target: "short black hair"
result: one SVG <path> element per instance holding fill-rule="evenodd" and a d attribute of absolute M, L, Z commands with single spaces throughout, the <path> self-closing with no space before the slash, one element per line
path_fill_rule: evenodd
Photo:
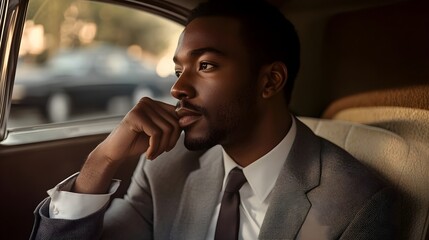
<path fill-rule="evenodd" d="M 247 44 L 255 65 L 258 69 L 265 64 L 271 63 L 275 61 L 281 61 L 286 65 L 288 72 L 288 77 L 284 91 L 286 102 L 290 103 L 294 82 L 298 72 L 300 64 L 300 47 L 299 38 L 294 26 L 276 7 L 263 0 L 214 0 L 201 3 L 192 10 L 188 18 L 187 25 L 193 20 L 200 17 L 219 16 L 231 17 L 239 20 L 243 28 L 243 36 Z"/>

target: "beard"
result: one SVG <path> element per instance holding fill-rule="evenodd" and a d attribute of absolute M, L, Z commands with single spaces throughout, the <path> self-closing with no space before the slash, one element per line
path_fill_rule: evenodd
<path fill-rule="evenodd" d="M 208 149 L 216 145 L 220 142 L 221 139 L 225 137 L 224 131 L 216 129 L 210 129 L 208 133 L 204 136 L 199 138 L 188 138 L 186 133 L 187 131 L 185 128 L 185 140 L 184 142 L 185 146 L 188 150 L 195 151 L 199 150 Z"/>
<path fill-rule="evenodd" d="M 208 124 L 207 129 L 203 134 L 203 136 L 191 138 L 188 134 L 188 132 L 192 131 L 192 126 L 188 127 L 184 129 L 185 135 L 185 139 L 184 144 L 187 149 L 193 151 L 207 149 L 212 147 L 218 144 L 222 144 L 233 138 L 237 131 L 243 131 L 245 123 L 249 123 L 249 119 L 255 118 L 254 107 L 256 100 L 255 90 L 253 86 L 249 86 L 249 89 L 245 89 L 231 102 L 221 104 L 218 108 L 214 115 L 214 119 L 205 108 L 198 106 L 193 106 L 201 112 L 202 112 L 205 118 L 208 119 Z"/>

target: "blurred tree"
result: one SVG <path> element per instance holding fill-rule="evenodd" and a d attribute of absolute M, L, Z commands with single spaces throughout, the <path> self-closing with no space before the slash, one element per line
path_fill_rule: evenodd
<path fill-rule="evenodd" d="M 107 43 L 121 46 L 127 48 L 132 45 L 137 45 L 155 57 L 160 57 L 171 43 L 171 38 L 181 28 L 179 25 L 145 12 L 121 6 L 105 3 L 76 0 L 31 0 L 28 8 L 27 19 L 44 26 L 45 36 L 45 41 L 48 46 L 47 53 L 42 53 L 49 55 L 54 53 L 60 48 L 67 48 L 80 47 L 89 43 L 82 41 L 79 35 L 84 27 L 91 23 L 95 26 L 95 35 L 93 41 Z"/>

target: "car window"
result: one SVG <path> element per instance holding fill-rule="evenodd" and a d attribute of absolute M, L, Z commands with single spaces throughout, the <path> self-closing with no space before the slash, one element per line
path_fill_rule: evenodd
<path fill-rule="evenodd" d="M 146 96 L 172 103 L 174 102 L 169 92 L 175 80 L 172 58 L 179 34 L 184 27 L 174 22 L 144 11 L 106 3 L 74 0 L 30 0 L 19 55 L 12 98 L 12 105 L 8 124 L 10 128 L 111 116 L 125 114 L 141 97 Z"/>

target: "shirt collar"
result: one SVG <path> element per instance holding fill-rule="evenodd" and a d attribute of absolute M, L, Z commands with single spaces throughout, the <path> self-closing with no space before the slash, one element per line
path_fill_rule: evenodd
<path fill-rule="evenodd" d="M 251 164 L 244 168 L 240 167 L 222 148 L 225 173 L 224 184 L 229 173 L 235 167 L 243 169 L 243 172 L 250 186 L 254 193 L 262 203 L 266 199 L 273 188 L 290 151 L 292 145 L 294 141 L 296 133 L 296 125 L 294 117 L 292 117 L 292 121 L 291 128 L 281 142 L 277 145 L 269 152 Z"/>

